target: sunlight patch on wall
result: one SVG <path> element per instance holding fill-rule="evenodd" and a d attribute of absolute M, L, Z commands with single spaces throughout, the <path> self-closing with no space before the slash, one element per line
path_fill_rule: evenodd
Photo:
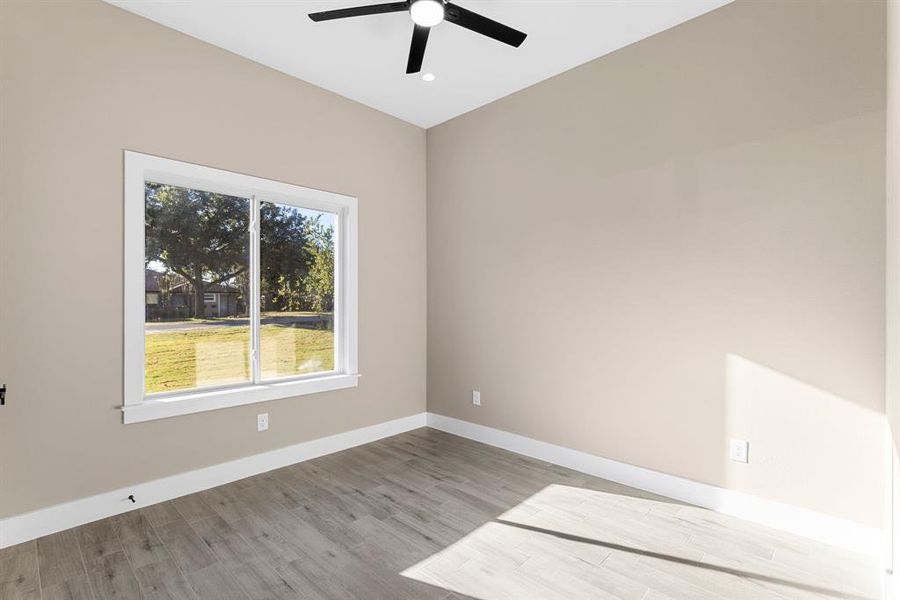
<path fill-rule="evenodd" d="M 726 355 L 726 420 L 722 450 L 727 486 L 731 489 L 796 504 L 873 526 L 881 526 L 881 494 L 872 492 L 882 473 L 884 416 L 871 410 L 864 405 L 809 384 L 797 378 L 739 355 Z M 727 445 L 730 438 L 749 440 L 749 464 L 728 461 Z M 810 450 L 799 446 L 808 444 L 811 436 L 816 440 L 813 465 L 809 462 Z M 824 469 L 832 473 L 831 477 L 816 476 Z M 781 497 L 772 497 L 772 490 L 781 491 Z M 835 501 L 840 503 L 839 510 L 835 510 Z"/>

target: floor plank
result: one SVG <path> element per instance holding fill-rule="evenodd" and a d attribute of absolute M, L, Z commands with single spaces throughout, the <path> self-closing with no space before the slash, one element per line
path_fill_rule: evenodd
<path fill-rule="evenodd" d="M 135 511 L 115 517 L 115 529 L 121 545 L 132 566 L 136 570 L 146 566 L 171 560 L 171 556 L 168 550 L 166 549 L 145 513 L 141 511 Z"/>
<path fill-rule="evenodd" d="M 78 538 L 78 529 L 72 529 L 46 536 L 37 540 L 37 552 L 41 585 L 48 586 L 74 579 L 86 574 Z"/>
<path fill-rule="evenodd" d="M 175 562 L 183 572 L 188 573 L 204 569 L 217 562 L 217 558 L 187 521 L 182 520 L 169 523 L 156 529 L 157 534 L 173 558 Z"/>
<path fill-rule="evenodd" d="M 135 573 L 143 596 L 147 600 L 196 600 L 196 596 L 187 580 L 171 558 L 161 561 L 153 562 L 136 569 Z"/>
<path fill-rule="evenodd" d="M 11 599 L 15 598 L 25 600 L 40 600 L 40 586 L 38 572 L 38 561 L 35 542 L 30 542 L 5 549 L 0 551 L 0 600 Z"/>
<path fill-rule="evenodd" d="M 204 568 L 185 574 L 193 591 L 200 600 L 248 600 L 248 596 L 242 590 L 224 565 L 216 562 Z"/>
<path fill-rule="evenodd" d="M 104 599 L 117 599 L 140 600 L 141 596 L 140 589 L 137 579 L 123 550 L 92 559 L 87 566 L 91 587 L 96 591 L 96 595 Z"/>
<path fill-rule="evenodd" d="M 42 600 L 93 600 L 95 597 L 91 588 L 87 574 L 49 586 L 43 586 L 41 590 L 42 594 Z"/>
<path fill-rule="evenodd" d="M 115 530 L 114 519 L 106 519 L 85 525 L 77 529 L 83 558 L 87 564 L 94 560 L 123 550 L 122 545 Z"/>

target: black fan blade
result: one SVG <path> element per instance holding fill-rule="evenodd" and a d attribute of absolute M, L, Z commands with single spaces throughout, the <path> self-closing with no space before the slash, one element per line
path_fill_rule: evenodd
<path fill-rule="evenodd" d="M 394 2 L 389 3 L 370 5 L 340 9 L 311 13 L 308 15 L 310 19 L 316 22 L 352 17 L 387 13 L 405 11 L 409 9 L 409 2 Z"/>
<path fill-rule="evenodd" d="M 417 25 L 415 25 L 411 43 L 406 73 L 408 74 L 420 72 L 424 56 L 430 28 Z"/>
<path fill-rule="evenodd" d="M 451 22 L 475 32 L 515 47 L 519 47 L 528 35 L 488 18 L 448 2 L 445 6 L 445 20 Z"/>

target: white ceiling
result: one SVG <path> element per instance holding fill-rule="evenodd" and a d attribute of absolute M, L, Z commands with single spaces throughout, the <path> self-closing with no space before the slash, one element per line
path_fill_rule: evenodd
<path fill-rule="evenodd" d="M 430 127 L 714 9 L 732 0 L 455 0 L 459 5 L 526 32 L 529 36 L 518 50 L 444 21 L 432 29 L 421 73 L 433 72 L 437 79 L 427 83 L 418 75 L 404 74 L 412 29 L 408 13 L 403 12 L 314 23 L 305 16 L 310 12 L 389 1 L 371 0 L 105 0 L 134 13 L 425 128 Z"/>

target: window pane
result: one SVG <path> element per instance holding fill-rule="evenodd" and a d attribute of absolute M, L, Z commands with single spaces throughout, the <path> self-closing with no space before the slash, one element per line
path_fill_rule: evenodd
<path fill-rule="evenodd" d="M 249 228 L 250 200 L 193 189 L 147 182 L 145 186 L 145 392 L 149 394 L 238 383 L 250 381 L 249 270 Z"/>
<path fill-rule="evenodd" d="M 264 380 L 335 370 L 334 317 L 335 214 L 268 202 L 260 202 L 260 238 L 261 374 Z"/>

